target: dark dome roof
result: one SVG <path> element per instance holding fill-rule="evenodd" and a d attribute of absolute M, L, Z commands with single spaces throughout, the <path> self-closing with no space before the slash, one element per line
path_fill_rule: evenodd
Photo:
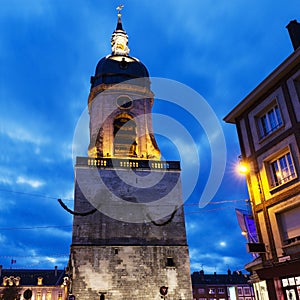
<path fill-rule="evenodd" d="M 98 63 L 95 72 L 95 76 L 91 76 L 91 82 L 92 88 L 103 83 L 106 84 L 111 84 L 123 82 L 132 79 L 149 77 L 148 71 L 144 65 L 138 59 L 128 56 L 114 55 L 110 55 L 101 59 Z M 148 80 L 143 80 L 144 84 L 148 89 L 150 86 L 150 81 Z"/>

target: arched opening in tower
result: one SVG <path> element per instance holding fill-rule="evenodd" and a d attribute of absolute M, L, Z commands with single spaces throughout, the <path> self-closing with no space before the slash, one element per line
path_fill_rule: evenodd
<path fill-rule="evenodd" d="M 137 157 L 137 143 L 136 124 L 134 120 L 128 115 L 122 115 L 117 117 L 114 121 L 113 125 L 114 131 L 114 156 L 121 157 Z"/>

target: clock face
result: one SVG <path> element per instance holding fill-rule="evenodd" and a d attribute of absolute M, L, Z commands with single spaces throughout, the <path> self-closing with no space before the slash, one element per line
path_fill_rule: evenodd
<path fill-rule="evenodd" d="M 132 101 L 129 97 L 125 96 L 120 96 L 122 97 L 117 98 L 117 106 L 118 104 L 119 108 L 124 109 L 130 109 L 128 108 L 132 107 Z"/>

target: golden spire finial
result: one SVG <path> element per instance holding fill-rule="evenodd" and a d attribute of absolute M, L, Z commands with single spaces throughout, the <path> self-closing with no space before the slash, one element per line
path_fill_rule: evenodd
<path fill-rule="evenodd" d="M 121 10 L 122 10 L 124 6 L 125 5 L 122 4 L 118 5 L 116 9 L 117 9 L 118 13 L 118 17 L 122 16 L 121 15 Z"/>

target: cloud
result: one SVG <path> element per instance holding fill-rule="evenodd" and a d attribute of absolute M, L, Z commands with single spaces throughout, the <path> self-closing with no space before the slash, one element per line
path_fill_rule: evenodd
<path fill-rule="evenodd" d="M 50 6 L 51 1 L 44 0 L 42 1 L 28 0 L 25 2 L 21 0 L 12 0 L 8 1 L 5 1 L 5 3 L 1 5 L 1 11 L 0 16 L 6 18 L 10 17 L 19 18 L 21 17 L 22 19 L 27 20 L 30 18 L 36 17 L 40 17 L 46 14 L 47 14 L 47 18 L 48 16 L 51 5 Z"/>
<path fill-rule="evenodd" d="M 199 230 L 199 223 L 197 222 L 191 221 L 187 221 L 186 224 L 186 229 L 189 235 L 191 235 L 197 233 Z"/>
<path fill-rule="evenodd" d="M 13 181 L 9 178 L 3 175 L 0 175 L 0 184 L 8 185 L 12 185 L 13 183 Z"/>
<path fill-rule="evenodd" d="M 5 244 L 6 238 L 4 235 L 0 234 L 0 242 L 3 246 L 4 242 Z"/>
<path fill-rule="evenodd" d="M 216 271 L 220 273 L 225 273 L 227 270 L 229 268 L 233 270 L 243 269 L 244 267 L 243 263 L 241 263 L 242 260 L 238 257 L 220 254 L 212 251 L 203 253 L 200 248 L 194 248 L 190 247 L 189 251 L 191 263 L 191 268 L 192 272 L 201 270 L 203 268 L 207 273 L 212 273 Z"/>
<path fill-rule="evenodd" d="M 21 184 L 21 185 L 23 184 L 28 185 L 35 189 L 36 189 L 44 185 L 44 182 L 39 180 L 34 179 L 26 178 L 22 176 L 19 176 L 16 181 L 17 184 Z"/>
<path fill-rule="evenodd" d="M 1 134 L 5 135 L 15 142 L 20 142 L 31 143 L 37 145 L 39 145 L 44 144 L 49 142 L 49 139 L 46 138 L 41 134 L 36 133 L 34 129 L 27 127 L 26 129 L 27 124 L 18 124 L 14 121 L 10 120 L 9 122 L 5 121 L 5 125 L 1 126 L 0 131 Z M 38 127 L 35 123 L 35 128 Z"/>

